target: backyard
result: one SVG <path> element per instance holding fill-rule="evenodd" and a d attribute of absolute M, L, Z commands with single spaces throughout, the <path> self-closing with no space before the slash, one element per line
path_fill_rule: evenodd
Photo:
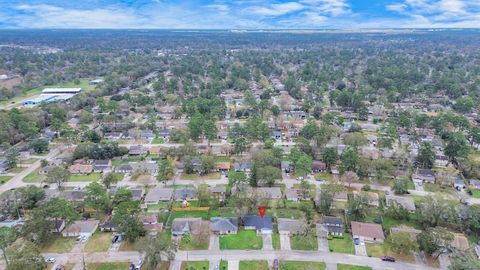
<path fill-rule="evenodd" d="M 329 248 L 330 251 L 334 252 L 343 253 L 354 254 L 355 252 L 354 248 L 353 241 L 350 235 L 345 235 L 341 238 L 329 238 L 328 242 Z"/>
<path fill-rule="evenodd" d="M 240 230 L 237 234 L 231 235 L 220 236 L 219 242 L 221 250 L 258 250 L 262 248 L 263 242 L 261 237 L 257 236 L 255 231 Z"/>

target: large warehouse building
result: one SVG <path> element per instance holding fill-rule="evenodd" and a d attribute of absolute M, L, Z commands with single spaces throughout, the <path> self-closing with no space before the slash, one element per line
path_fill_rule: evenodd
<path fill-rule="evenodd" d="M 43 103 L 48 103 L 61 100 L 67 100 L 71 98 L 82 91 L 82 88 L 47 88 L 43 89 L 41 94 L 33 98 L 24 100 L 23 103 L 24 106 L 32 106 L 37 105 Z"/>

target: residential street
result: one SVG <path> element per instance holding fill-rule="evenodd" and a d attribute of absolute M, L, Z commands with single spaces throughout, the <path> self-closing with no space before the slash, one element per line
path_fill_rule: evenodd
<path fill-rule="evenodd" d="M 398 262 L 393 263 L 389 262 L 383 262 L 378 258 L 337 253 L 316 251 L 297 251 L 299 250 L 285 251 L 263 250 L 260 252 L 257 250 L 224 250 L 220 251 L 200 250 L 194 251 L 178 251 L 175 260 L 177 262 L 186 260 L 195 261 L 199 261 L 203 260 L 214 261 L 226 260 L 228 261 L 255 260 L 269 260 L 273 261 L 274 259 L 300 261 L 309 261 L 324 262 L 328 264 L 338 264 L 338 263 L 369 266 L 375 269 L 419 270 L 434 270 L 439 268 L 433 268 L 423 265 Z M 137 252 L 98 252 L 86 254 L 85 259 L 86 263 L 116 261 L 137 261 L 141 255 Z M 81 262 L 82 257 L 82 253 L 66 253 L 62 254 L 50 253 L 45 253 L 44 257 L 52 257 L 56 259 L 58 263 L 74 263 Z"/>

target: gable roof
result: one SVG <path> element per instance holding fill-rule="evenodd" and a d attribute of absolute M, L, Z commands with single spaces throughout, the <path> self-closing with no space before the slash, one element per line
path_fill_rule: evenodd
<path fill-rule="evenodd" d="M 416 207 L 413 199 L 411 198 L 398 196 L 392 195 L 386 195 L 385 197 L 387 206 L 390 206 L 392 201 L 396 201 L 399 204 L 406 209 L 410 211 L 415 211 L 416 209 Z"/>
<path fill-rule="evenodd" d="M 381 225 L 373 223 L 366 223 L 351 221 L 351 226 L 352 234 L 356 236 L 360 236 L 379 239 L 385 239 L 384 233 Z"/>
<path fill-rule="evenodd" d="M 235 218 L 213 217 L 215 218 L 211 218 L 211 228 L 210 226 L 211 231 L 215 232 L 230 231 L 238 231 L 238 222 L 237 218 L 236 218 Z"/>
<path fill-rule="evenodd" d="M 279 218 L 277 219 L 278 225 L 278 230 L 281 231 L 287 231 L 291 233 L 297 233 L 302 231 L 304 223 L 302 221 L 293 219 L 283 218 Z"/>
<path fill-rule="evenodd" d="M 173 189 L 169 188 L 161 188 L 157 187 L 155 188 L 150 190 L 147 194 L 145 198 L 145 201 L 161 201 L 159 200 L 167 201 L 171 199 L 173 194 Z"/>
<path fill-rule="evenodd" d="M 258 230 L 267 229 L 272 230 L 273 228 L 272 221 L 272 217 L 268 215 L 266 215 L 262 217 L 255 215 L 248 215 L 243 218 L 243 219 L 245 227 L 255 227 L 257 231 Z"/>

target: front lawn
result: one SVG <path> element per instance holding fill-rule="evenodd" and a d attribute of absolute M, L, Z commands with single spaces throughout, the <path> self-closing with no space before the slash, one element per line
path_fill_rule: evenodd
<path fill-rule="evenodd" d="M 87 269 L 92 270 L 123 270 L 128 269 L 131 263 L 129 262 L 109 262 L 107 263 L 91 263 L 87 265 Z"/>
<path fill-rule="evenodd" d="M 52 236 L 49 240 L 41 249 L 42 252 L 47 253 L 67 253 L 71 251 L 76 242 L 76 238 L 72 237 Z"/>
<path fill-rule="evenodd" d="M 318 242 L 316 236 L 313 234 L 309 234 L 311 235 L 305 236 L 298 235 L 290 236 L 291 248 L 291 249 L 296 250 L 318 250 Z"/>
<path fill-rule="evenodd" d="M 228 261 L 222 260 L 221 259 L 219 266 L 219 270 L 227 270 L 228 268 Z"/>
<path fill-rule="evenodd" d="M 164 143 L 164 139 L 162 138 L 156 137 L 152 140 L 152 144 L 162 144 Z"/>
<path fill-rule="evenodd" d="M 474 198 L 480 198 L 480 190 L 476 189 L 472 189 L 471 192 L 471 196 Z"/>
<path fill-rule="evenodd" d="M 107 252 L 112 242 L 112 240 L 113 234 L 111 233 L 96 231 L 88 240 L 88 241 L 85 247 L 85 251 L 88 252 Z"/>
<path fill-rule="evenodd" d="M 215 173 L 211 173 L 204 175 L 201 176 L 195 173 L 191 174 L 182 173 L 180 177 L 181 180 L 199 180 L 203 179 L 208 180 L 215 179 L 219 179 L 221 178 L 221 174 L 218 172 L 213 172 Z"/>
<path fill-rule="evenodd" d="M 220 236 L 219 242 L 221 250 L 260 250 L 263 245 L 263 241 L 261 237 L 256 235 L 256 232 L 252 230 L 241 230 L 235 235 L 230 235 Z"/>
<path fill-rule="evenodd" d="M 38 182 L 42 182 L 45 180 L 46 176 L 47 175 L 40 175 L 39 173 L 39 169 L 37 169 L 33 171 L 25 177 L 23 178 L 23 182 L 30 183 Z"/>
<path fill-rule="evenodd" d="M 205 237 L 195 235 L 192 235 L 188 236 L 184 236 L 182 237 L 179 245 L 179 249 L 182 250 L 207 250 L 209 246 L 209 239 L 208 235 Z"/>
<path fill-rule="evenodd" d="M 11 176 L 0 176 L 0 184 L 6 183 L 8 181 L 13 177 Z"/>
<path fill-rule="evenodd" d="M 294 261 L 281 261 L 280 264 L 280 270 L 325 270 L 326 266 L 324 262 L 314 262 Z"/>
<path fill-rule="evenodd" d="M 278 233 L 273 233 L 272 236 L 272 245 L 274 250 L 279 250 L 280 248 L 280 237 Z"/>
<path fill-rule="evenodd" d="M 72 174 L 69 180 L 69 182 L 91 182 L 100 180 L 101 176 L 101 173 L 91 173 L 87 175 L 78 175 Z"/>
<path fill-rule="evenodd" d="M 397 260 L 411 263 L 415 263 L 415 258 L 413 253 L 411 254 L 400 254 L 392 252 L 387 242 L 386 242 L 382 244 L 380 244 L 366 243 L 366 245 L 367 255 L 373 257 L 390 256 L 396 258 Z"/>
<path fill-rule="evenodd" d="M 372 268 L 368 266 L 360 266 L 344 264 L 337 264 L 337 270 L 372 270 Z"/>
<path fill-rule="evenodd" d="M 355 254 L 355 251 L 353 241 L 350 235 L 344 234 L 343 238 L 331 238 L 328 240 L 329 250 L 333 252 Z"/>
<path fill-rule="evenodd" d="M 240 261 L 239 264 L 239 270 L 269 270 L 268 263 L 267 261 Z"/>
<path fill-rule="evenodd" d="M 16 168 L 11 168 L 6 171 L 9 173 L 19 173 L 23 171 L 23 170 L 27 168 L 19 167 L 14 167 Z"/>
<path fill-rule="evenodd" d="M 209 268 L 209 262 L 207 261 L 183 261 L 181 265 L 181 270 L 208 270 Z"/>

